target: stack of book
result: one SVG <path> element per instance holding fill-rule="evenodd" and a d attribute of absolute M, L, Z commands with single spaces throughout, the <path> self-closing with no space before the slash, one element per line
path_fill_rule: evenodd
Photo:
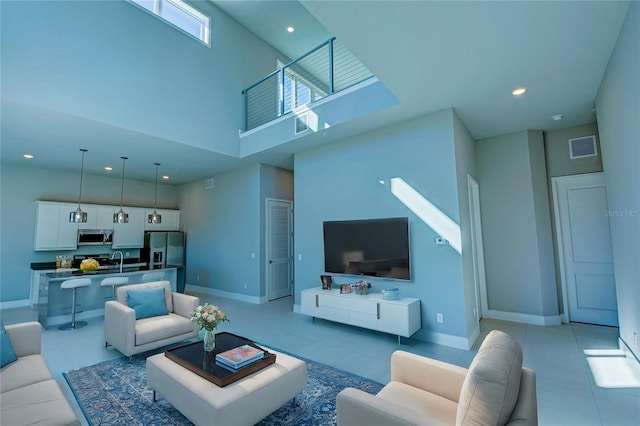
<path fill-rule="evenodd" d="M 221 353 L 216 355 L 216 360 L 219 365 L 228 369 L 235 370 L 242 368 L 250 364 L 263 358 L 264 356 L 264 351 L 249 345 L 243 345 Z"/>

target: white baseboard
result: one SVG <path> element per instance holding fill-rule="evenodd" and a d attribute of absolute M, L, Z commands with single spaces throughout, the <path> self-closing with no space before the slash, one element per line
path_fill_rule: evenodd
<path fill-rule="evenodd" d="M 625 357 L 635 372 L 637 377 L 640 377 L 640 362 L 630 349 L 626 343 L 623 339 L 619 337 L 618 340 L 619 345 L 619 349 L 624 353 Z"/>
<path fill-rule="evenodd" d="M 430 331 L 421 329 L 412 336 L 412 338 L 419 340 L 433 343 L 460 349 L 467 350 L 471 347 L 475 339 L 472 340 L 468 338 Z"/>
<path fill-rule="evenodd" d="M 21 299 L 23 300 L 19 300 L 4 302 L 0 302 L 0 310 L 16 308 L 26 307 L 30 306 L 30 299 Z"/>
<path fill-rule="evenodd" d="M 560 315 L 542 316 L 510 312 L 493 310 L 489 310 L 483 313 L 484 318 L 515 322 L 536 325 L 546 326 L 557 325 L 561 325 L 561 319 Z"/>
<path fill-rule="evenodd" d="M 185 284 L 185 292 L 190 291 L 188 292 L 202 293 L 213 296 L 223 297 L 224 298 L 242 301 L 255 304 L 260 304 L 268 302 L 266 297 L 259 297 L 247 295 L 203 287 L 189 284 Z"/>

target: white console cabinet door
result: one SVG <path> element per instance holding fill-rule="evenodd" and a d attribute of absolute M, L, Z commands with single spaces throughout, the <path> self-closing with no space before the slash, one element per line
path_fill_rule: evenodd
<path fill-rule="evenodd" d="M 145 230 L 150 231 L 179 231 L 180 210 L 161 209 L 157 209 L 157 213 L 161 215 L 161 224 L 148 223 L 148 216 L 154 212 L 154 209 L 145 209 Z"/>
<path fill-rule="evenodd" d="M 409 336 L 421 328 L 420 317 L 420 306 L 419 301 L 415 301 L 407 303 L 396 301 L 383 300 L 379 305 L 379 317 L 377 321 L 377 330 L 384 332 L 391 333 L 403 336 Z"/>
<path fill-rule="evenodd" d="M 349 297 L 349 324 L 360 327 L 372 329 L 377 329 L 377 324 L 378 304 L 361 296 L 361 298 Z"/>
<path fill-rule="evenodd" d="M 74 209 L 74 205 L 69 203 L 43 202 L 36 202 L 36 223 L 34 237 L 34 250 L 73 250 L 77 249 L 77 238 L 78 224 L 69 222 L 68 218 L 70 212 Z"/>
<path fill-rule="evenodd" d="M 348 323 L 349 315 L 347 300 L 335 295 L 335 291 L 321 291 L 316 292 L 308 291 L 302 291 L 302 300 L 301 309 L 302 313 L 315 317 L 326 319 L 338 322 Z"/>
<path fill-rule="evenodd" d="M 129 223 L 114 223 L 113 226 L 114 231 L 112 248 L 142 248 L 144 245 L 144 239 L 145 209 L 141 208 L 125 207 L 123 209 L 129 216 Z M 116 211 L 119 211 L 119 207 Z"/>

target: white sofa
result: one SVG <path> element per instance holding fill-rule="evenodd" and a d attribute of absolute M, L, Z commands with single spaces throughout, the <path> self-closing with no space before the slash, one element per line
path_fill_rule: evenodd
<path fill-rule="evenodd" d="M 105 344 L 109 344 L 126 356 L 130 356 L 160 347 L 190 339 L 198 336 L 198 326 L 190 320 L 192 311 L 199 305 L 199 298 L 176 292 L 172 292 L 169 281 L 156 281 L 147 283 L 122 286 L 117 289 L 117 300 L 105 302 L 104 322 Z M 166 315 L 159 315 L 146 318 L 136 319 L 136 311 L 129 306 L 128 291 L 151 289 L 163 286 L 167 311 Z"/>
<path fill-rule="evenodd" d="M 488 334 L 468 369 L 403 351 L 393 352 L 391 360 L 391 381 L 376 396 L 349 387 L 337 395 L 337 422 L 339 426 L 362 425 L 372 426 L 425 425 L 489 425 L 534 426 L 538 425 L 535 374 L 532 370 L 522 367 L 522 353 L 519 344 L 505 333 L 494 330 Z"/>
<path fill-rule="evenodd" d="M 18 360 L 11 363 L 0 369 L 0 420 L 3 425 L 81 425 L 58 384 L 51 374 L 41 354 L 41 325 L 37 322 L 28 322 L 18 324 L 5 326 L 6 333 L 10 340 Z"/>

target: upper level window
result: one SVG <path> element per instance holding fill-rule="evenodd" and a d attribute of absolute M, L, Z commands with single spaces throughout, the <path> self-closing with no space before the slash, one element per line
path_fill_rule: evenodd
<path fill-rule="evenodd" d="M 210 18 L 200 12 L 182 0 L 129 0 L 159 17 L 167 21 L 187 33 L 200 40 L 208 46 L 210 45 Z"/>

